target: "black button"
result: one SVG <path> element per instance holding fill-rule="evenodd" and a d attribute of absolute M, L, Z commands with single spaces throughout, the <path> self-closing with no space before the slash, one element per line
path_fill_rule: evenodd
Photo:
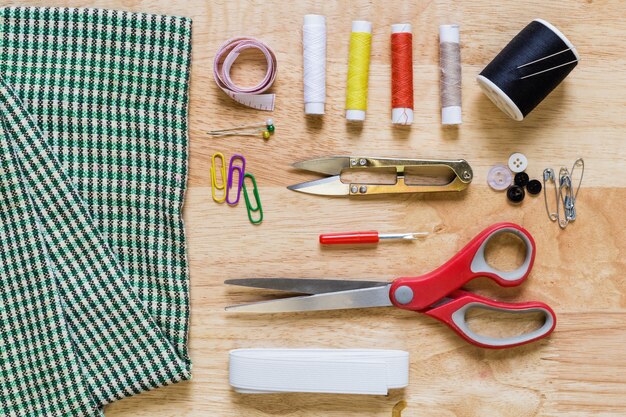
<path fill-rule="evenodd" d="M 517 185 L 513 185 L 507 189 L 507 197 L 511 202 L 515 203 L 519 203 L 524 199 L 525 195 L 524 189 L 521 187 Z"/>
<path fill-rule="evenodd" d="M 540 181 L 535 179 L 530 181 L 527 185 L 527 191 L 532 195 L 536 195 L 540 193 L 542 189 L 542 185 Z"/>
<path fill-rule="evenodd" d="M 514 184 L 523 187 L 527 185 L 529 181 L 529 175 L 524 172 L 520 172 L 515 175 L 514 182 Z"/>

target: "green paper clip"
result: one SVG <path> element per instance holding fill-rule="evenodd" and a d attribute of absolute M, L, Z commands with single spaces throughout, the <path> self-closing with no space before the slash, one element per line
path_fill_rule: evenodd
<path fill-rule="evenodd" d="M 245 173 L 243 177 L 243 191 L 247 212 L 249 220 L 253 224 L 260 224 L 263 220 L 263 212 L 256 182 L 255 177 L 250 173 Z M 250 199 L 248 195 L 246 184 L 246 178 L 250 178 L 253 186 L 253 194 L 255 199 L 256 207 L 252 207 Z M 256 212 L 260 213 L 258 220 L 254 220 L 252 214 Z"/>

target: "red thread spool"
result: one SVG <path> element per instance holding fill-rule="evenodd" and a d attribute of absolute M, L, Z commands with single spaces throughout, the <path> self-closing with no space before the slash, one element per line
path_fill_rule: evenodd
<path fill-rule="evenodd" d="M 413 66 L 412 39 L 411 24 L 393 24 L 392 29 L 391 41 L 392 61 L 392 124 L 408 125 L 412 124 L 413 120 L 414 97 L 413 94 Z"/>

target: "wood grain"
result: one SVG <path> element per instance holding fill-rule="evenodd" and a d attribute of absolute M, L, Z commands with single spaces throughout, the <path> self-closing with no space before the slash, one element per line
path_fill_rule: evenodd
<path fill-rule="evenodd" d="M 404 397 L 409 404 L 402 416 L 457 417 L 562 417 L 626 415 L 626 243 L 623 211 L 626 199 L 625 150 L 626 15 L 621 0 L 566 0 L 558 2 L 503 0 L 386 2 L 358 0 L 338 1 L 223 0 L 174 2 L 161 0 L 11 1 L 2 4 L 92 6 L 193 17 L 193 58 L 190 97 L 190 177 L 185 211 L 192 282 L 191 355 L 194 362 L 194 380 L 114 403 L 106 408 L 106 416 L 300 416 L 304 417 L 389 416 L 393 405 Z M 421 315 L 390 309 L 275 315 L 249 317 L 224 313 L 223 306 L 266 297 L 268 292 L 224 288 L 223 279 L 251 276 L 281 276 L 385 279 L 425 272 L 443 263 L 483 228 L 497 221 L 514 221 L 531 230 L 538 245 L 537 263 L 528 282 L 518 289 L 501 289 L 482 280 L 472 285 L 477 292 L 507 300 L 542 300 L 552 305 L 558 316 L 557 330 L 548 340 L 505 351 L 484 350 L 467 345 L 441 324 Z M 302 394 L 257 396 L 236 395 L 228 386 L 227 363 L 229 349 L 248 347 L 346 347 L 407 349 L 411 354 L 410 387 L 386 396 L 363 397 Z M 307 196 L 287 191 L 284 186 L 312 177 L 289 168 L 292 162 L 316 156 L 353 153 L 377 156 L 468 159 L 476 176 L 469 190 L 460 194 L 399 196 L 361 200 Z M 522 123 L 511 121 L 481 94 L 473 78 L 518 31 L 537 16 L 558 26 L 576 44 L 582 59 L 577 69 Z M 268 143 L 256 138 L 207 139 L 203 131 L 265 119 L 269 114 L 239 107 L 214 86 L 211 70 L 213 55 L 220 43 L 234 35 L 258 36 L 274 48 L 278 56 L 277 109 L 272 115 L 278 130 Z M 501 193 L 492 192 L 484 183 L 489 166 L 504 162 L 513 151 L 524 152 L 530 160 L 529 175 L 539 177 L 544 167 L 570 165 L 579 155 L 585 158 L 587 168 L 578 203 L 579 219 L 564 232 L 548 221 L 541 197 L 526 199 L 521 207 L 510 207 Z M 215 151 L 244 153 L 259 183 L 266 218 L 258 228 L 248 224 L 244 207 L 230 208 L 210 200 L 209 158 Z M 308 119 L 303 115 L 302 90 L 301 24 L 305 13 L 322 13 L 328 17 L 327 113 L 322 120 Z M 413 23 L 416 95 L 415 124 L 409 129 L 393 129 L 390 124 L 389 25 L 406 21 Z M 361 129 L 346 124 L 343 115 L 350 20 L 370 19 L 374 24 L 368 116 Z M 457 129 L 445 129 L 440 126 L 438 87 L 438 24 L 455 22 L 461 24 L 464 124 Z M 428 239 L 410 244 L 387 244 L 372 248 L 321 249 L 316 241 L 319 232 L 372 229 L 387 231 L 433 230 Z M 244 81 L 260 74 L 253 61 L 243 62 L 235 75 Z"/>

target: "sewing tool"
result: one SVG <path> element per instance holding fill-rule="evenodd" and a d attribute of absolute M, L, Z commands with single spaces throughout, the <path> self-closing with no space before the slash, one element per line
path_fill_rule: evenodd
<path fill-rule="evenodd" d="M 555 88 L 561 83 L 577 64 L 579 60 L 578 52 L 572 43 L 557 29 L 549 23 L 541 19 L 535 19 L 513 38 L 509 43 L 483 70 L 476 79 L 485 94 L 504 112 L 514 120 L 521 121 Z"/>
<path fill-rule="evenodd" d="M 460 39 L 459 26 L 455 24 L 450 25 L 440 25 L 439 29 L 440 33 L 440 88 L 442 125 L 456 125 L 462 123 L 461 100 L 461 91 L 462 77 L 460 47 Z"/>
<path fill-rule="evenodd" d="M 487 277 L 504 287 L 519 286 L 528 276 L 534 263 L 536 248 L 532 236 L 520 226 L 510 223 L 498 223 L 484 230 L 456 255 L 438 269 L 419 277 L 406 277 L 387 282 L 366 281 L 362 283 L 348 280 L 264 278 L 255 278 L 227 280 L 226 284 L 293 292 L 311 295 L 306 295 L 269 301 L 226 307 L 227 311 L 255 313 L 272 313 L 329 310 L 394 306 L 403 309 L 423 313 L 443 322 L 469 343 L 486 348 L 501 348 L 517 346 L 548 336 L 557 324 L 555 314 L 549 306 L 540 302 L 509 303 L 492 300 L 460 289 L 463 285 L 478 277 Z M 518 335 L 500 338 L 478 334 L 469 327 L 466 318 L 468 310 L 476 308 L 509 313 L 542 313 L 545 321 L 540 328 Z M 498 271 L 488 264 L 485 258 L 485 249 L 492 239 L 500 234 L 511 234 L 518 237 L 524 244 L 526 252 L 523 264 L 513 271 Z"/>
<path fill-rule="evenodd" d="M 236 392 L 244 394 L 266 394 L 292 392 L 374 395 L 387 395 L 390 389 L 398 389 L 406 387 L 409 381 L 409 353 L 404 351 L 372 349 L 238 349 L 229 351 L 229 382 Z"/>
<path fill-rule="evenodd" d="M 469 164 L 464 160 L 438 160 L 404 159 L 349 156 L 332 156 L 299 162 L 291 165 L 295 168 L 326 175 L 329 177 L 289 186 L 288 189 L 311 194 L 334 196 L 357 196 L 381 194 L 450 191 L 460 191 L 467 188 L 473 177 L 473 173 Z M 395 170 L 395 184 L 372 184 L 364 182 L 354 182 L 344 183 L 341 179 L 342 172 L 362 173 L 367 172 L 385 172 L 390 169 Z M 406 179 L 407 176 L 420 174 L 428 177 L 415 182 Z M 433 175 L 437 175 L 438 183 L 429 181 Z"/>
<path fill-rule="evenodd" d="M 218 86 L 230 97 L 239 103 L 252 108 L 268 111 L 273 111 L 275 102 L 275 94 L 262 94 L 271 87 L 275 80 L 277 69 L 277 62 L 276 57 L 272 49 L 260 40 L 250 37 L 236 37 L 226 41 L 218 50 L 214 59 L 213 71 L 215 80 Z M 265 76 L 257 85 L 250 87 L 242 87 L 235 84 L 232 80 L 230 74 L 232 66 L 242 52 L 248 49 L 255 49 L 259 51 L 264 55 L 267 64 L 267 68 Z"/>
<path fill-rule="evenodd" d="M 578 158 L 574 163 L 570 171 L 565 167 L 561 167 L 558 177 L 558 183 L 555 171 L 551 168 L 546 168 L 543 173 L 543 183 L 544 199 L 546 211 L 550 220 L 558 223 L 561 229 L 565 229 L 570 222 L 576 220 L 577 216 L 576 207 L 576 200 L 581 186 L 584 173 L 584 159 Z M 547 195 L 547 183 L 553 183 L 556 205 L 556 211 L 552 212 L 549 207 Z M 577 170 L 580 170 L 580 177 L 577 186 L 574 188 L 572 179 Z"/>
<path fill-rule="evenodd" d="M 426 237 L 430 233 L 426 232 L 403 233 L 389 234 L 381 234 L 376 231 L 365 231 L 361 232 L 328 233 L 319 235 L 319 243 L 324 245 L 345 244 L 370 244 L 377 243 L 380 241 L 399 240 L 404 242 L 417 240 L 417 239 Z"/>
<path fill-rule="evenodd" d="M 414 105 L 413 86 L 413 78 L 412 29 L 409 23 L 392 25 L 391 46 L 392 92 L 392 123 L 402 125 L 411 125 L 413 121 L 413 109 Z"/>
<path fill-rule="evenodd" d="M 256 181 L 255 177 L 250 173 L 245 173 L 243 177 L 243 190 L 246 207 L 249 220 L 252 224 L 260 224 L 263 220 L 263 211 Z M 250 179 L 253 186 L 252 192 L 255 200 L 254 205 L 252 203 L 248 195 L 246 183 L 246 178 Z M 258 212 L 258 217 L 255 219 L 252 215 Z"/>
<path fill-rule="evenodd" d="M 210 172 L 212 184 L 212 197 L 215 202 L 220 203 L 224 202 L 227 194 L 226 189 L 226 183 L 227 179 L 225 159 L 223 153 L 217 152 L 211 156 L 211 165 Z M 216 163 L 216 159 L 220 159 L 220 164 L 221 178 L 222 183 L 218 185 Z M 216 191 L 224 191 L 224 195 L 219 199 L 216 195 Z"/>
<path fill-rule="evenodd" d="M 303 35 L 303 60 L 304 108 L 305 114 L 310 115 L 322 115 L 325 113 L 326 89 L 326 20 L 324 16 L 310 14 L 304 16 Z"/>
<path fill-rule="evenodd" d="M 367 108 L 368 85 L 372 32 L 372 26 L 371 22 L 365 21 L 353 21 L 350 42 L 346 100 L 346 119 L 350 121 L 364 121 Z"/>
<path fill-rule="evenodd" d="M 243 186 L 243 180 L 245 172 L 246 161 L 243 155 L 239 154 L 234 154 L 230 159 L 229 164 L 227 180 L 226 196 L 226 200 L 227 204 L 231 205 L 235 205 L 239 203 L 242 188 Z M 234 172 L 237 172 L 238 179 L 237 180 L 237 184 L 236 199 L 234 200 L 230 199 L 230 191 L 233 186 Z M 239 160 L 240 165 L 234 164 Z"/>
<path fill-rule="evenodd" d="M 207 134 L 213 137 L 238 136 L 257 136 L 260 132 L 262 138 L 266 140 L 270 139 L 271 135 L 273 135 L 275 131 L 275 126 L 272 118 L 268 118 L 263 122 L 246 125 L 237 126 L 232 128 L 228 128 L 217 130 L 208 131 Z"/>

